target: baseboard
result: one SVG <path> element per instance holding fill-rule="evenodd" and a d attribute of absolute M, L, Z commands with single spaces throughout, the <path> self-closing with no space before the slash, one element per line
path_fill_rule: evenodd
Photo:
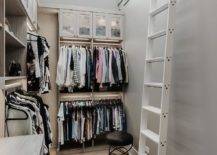
<path fill-rule="evenodd" d="M 129 155 L 138 155 L 138 152 L 133 146 L 129 153 Z"/>

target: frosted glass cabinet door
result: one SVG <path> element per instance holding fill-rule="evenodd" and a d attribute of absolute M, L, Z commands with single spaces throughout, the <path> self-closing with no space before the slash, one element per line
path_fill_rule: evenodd
<path fill-rule="evenodd" d="M 60 11 L 60 20 L 59 18 L 60 22 L 59 20 L 60 24 L 60 36 L 65 37 L 76 37 L 77 35 L 76 25 L 77 21 L 76 12 L 72 11 Z"/>
<path fill-rule="evenodd" d="M 108 37 L 108 33 L 107 30 L 108 32 L 107 28 L 108 30 L 107 23 L 108 23 L 107 19 L 107 15 L 105 14 L 98 13 L 94 13 L 93 15 L 94 21 L 93 19 L 94 24 L 93 22 L 94 28 L 93 27 L 94 33 L 94 38 L 106 38 Z"/>
<path fill-rule="evenodd" d="M 79 38 L 80 37 L 84 37 L 91 38 L 92 36 L 92 13 L 88 12 L 77 12 L 78 24 L 78 30 L 77 30 Z"/>
<path fill-rule="evenodd" d="M 110 15 L 109 18 L 109 38 L 112 39 L 122 39 L 122 30 L 123 32 L 122 28 L 123 29 L 122 23 L 124 22 L 122 22 L 123 18 L 121 15 Z"/>

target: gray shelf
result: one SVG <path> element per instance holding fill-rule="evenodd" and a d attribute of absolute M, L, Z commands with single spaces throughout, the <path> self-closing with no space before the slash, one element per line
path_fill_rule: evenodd
<path fill-rule="evenodd" d="M 19 40 L 14 34 L 6 30 L 5 31 L 6 36 L 5 40 L 6 44 L 6 47 L 15 48 L 24 48 L 27 46 Z"/>
<path fill-rule="evenodd" d="M 5 0 L 5 10 L 6 16 L 27 16 L 27 14 L 24 6 L 22 2 L 20 1 L 22 0 Z"/>

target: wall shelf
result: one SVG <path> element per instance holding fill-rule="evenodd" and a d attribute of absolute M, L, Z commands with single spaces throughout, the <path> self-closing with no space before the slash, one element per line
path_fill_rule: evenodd
<path fill-rule="evenodd" d="M 5 36 L 6 47 L 11 47 L 20 48 L 24 48 L 27 46 L 19 40 L 15 35 L 7 30 L 5 30 L 6 38 Z"/>
<path fill-rule="evenodd" d="M 5 88 L 10 88 L 15 83 L 20 85 L 22 82 L 22 89 L 26 91 L 26 83 L 27 85 L 26 76 L 26 61 L 27 31 L 27 22 L 28 16 L 26 8 L 23 0 L 0 0 L 0 36 L 0 50 L 1 54 L 0 59 L 0 89 L 2 89 L 0 92 L 0 118 L 1 120 L 5 120 L 5 92 Z M 12 61 L 16 61 L 14 62 L 19 63 L 22 69 L 21 74 L 23 76 L 8 76 L 9 74 L 9 67 L 8 67 L 11 62 Z M 4 132 L 5 128 L 4 121 L 3 121 L 1 122 L 0 123 L 0 138 L 6 136 Z M 25 2 L 29 2 L 31 0 L 25 0 Z M 7 24 L 8 28 L 5 27 L 5 24 Z M 11 86 L 6 87 L 4 86 L 9 85 Z"/>
<path fill-rule="evenodd" d="M 122 43 L 123 41 L 124 40 L 114 39 L 100 39 L 94 38 L 93 41 L 95 43 Z"/>
<path fill-rule="evenodd" d="M 6 78 L 5 76 L 5 81 L 15 80 L 26 79 L 26 76 L 7 76 Z"/>
<path fill-rule="evenodd" d="M 20 1 L 22 0 L 5 0 L 5 6 L 6 12 L 6 16 L 26 16 L 27 14 L 22 2 Z"/>

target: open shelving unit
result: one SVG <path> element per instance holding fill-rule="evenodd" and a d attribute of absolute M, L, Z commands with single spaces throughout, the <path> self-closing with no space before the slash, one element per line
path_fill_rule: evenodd
<path fill-rule="evenodd" d="M 0 98 L 1 96 L 0 103 L 0 119 L 3 120 L 5 119 L 5 99 L 4 95 L 5 95 L 6 88 L 5 86 L 9 84 L 11 85 L 19 83 L 22 83 L 22 85 L 26 85 L 26 55 L 27 33 L 27 22 L 28 18 L 29 18 L 26 10 L 21 0 L 0 0 Z M 11 61 L 16 61 L 14 62 L 20 63 L 22 69 L 21 76 L 9 76 L 9 65 Z M 4 121 L 1 121 L 0 126 L 0 138 L 5 136 L 4 135 Z"/>
<path fill-rule="evenodd" d="M 14 16 L 24 16 L 26 15 L 26 11 L 21 1 L 19 0 L 6 0 L 5 3 L 5 11 L 7 15 Z"/>
<path fill-rule="evenodd" d="M 5 33 L 6 37 L 5 38 L 6 46 L 8 47 L 23 48 L 21 47 L 25 48 L 27 46 L 21 41 L 20 40 L 20 39 L 16 37 L 13 33 L 7 30 L 5 30 Z"/>

